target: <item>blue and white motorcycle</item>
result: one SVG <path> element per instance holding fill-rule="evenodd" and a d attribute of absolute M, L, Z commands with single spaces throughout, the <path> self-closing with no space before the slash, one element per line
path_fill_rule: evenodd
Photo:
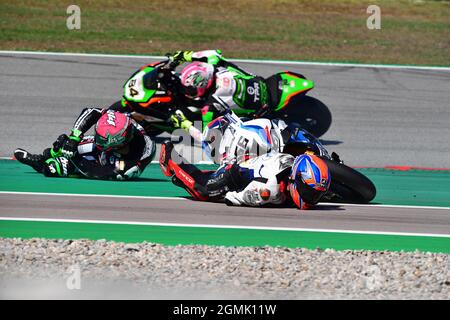
<path fill-rule="evenodd" d="M 329 191 L 324 197 L 324 201 L 344 203 L 368 203 L 376 197 L 376 186 L 365 176 L 351 167 L 346 166 L 336 153 L 330 154 L 318 139 L 298 125 L 292 124 L 286 124 L 283 120 L 275 119 L 271 120 L 262 118 L 245 121 L 230 112 L 212 121 L 205 129 L 203 133 L 203 147 L 206 152 L 217 164 L 224 165 L 241 162 L 262 154 L 270 152 L 279 152 L 286 153 L 296 156 L 303 153 L 310 152 L 320 157 L 326 162 L 331 174 L 331 183 Z"/>

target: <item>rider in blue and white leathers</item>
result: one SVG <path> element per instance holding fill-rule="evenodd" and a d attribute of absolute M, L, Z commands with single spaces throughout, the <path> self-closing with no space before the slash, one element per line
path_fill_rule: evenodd
<path fill-rule="evenodd" d="M 268 205 L 279 205 L 292 203 L 301 209 L 306 209 L 312 205 L 316 204 L 329 188 L 330 182 L 329 170 L 323 160 L 313 154 L 302 154 L 295 158 L 291 155 L 273 151 L 239 163 L 235 162 L 223 165 L 217 171 L 204 171 L 189 163 L 176 153 L 171 142 L 167 140 L 162 146 L 160 156 L 160 165 L 163 172 L 166 176 L 171 176 L 174 183 L 188 191 L 196 200 L 207 201 L 224 201 L 229 205 L 261 206 Z"/>

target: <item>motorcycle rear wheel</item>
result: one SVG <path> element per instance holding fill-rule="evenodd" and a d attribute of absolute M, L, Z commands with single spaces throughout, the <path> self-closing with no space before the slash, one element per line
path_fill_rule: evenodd
<path fill-rule="evenodd" d="M 332 116 L 330 111 L 327 106 L 318 99 L 308 96 L 299 96 L 294 98 L 289 103 L 285 110 L 281 111 L 283 121 L 297 123 L 303 128 L 318 138 L 327 132 L 331 125 L 332 121 Z"/>

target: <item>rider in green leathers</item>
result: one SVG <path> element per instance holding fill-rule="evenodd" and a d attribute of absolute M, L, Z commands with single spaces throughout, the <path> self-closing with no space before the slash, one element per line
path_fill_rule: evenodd
<path fill-rule="evenodd" d="M 248 72 L 223 58 L 220 50 L 207 50 L 198 52 L 188 51 L 179 51 L 170 56 L 174 66 L 186 62 L 191 62 L 183 70 L 180 77 L 183 92 L 189 103 L 202 107 L 202 117 L 204 124 L 209 122 L 218 116 L 234 108 L 239 108 L 256 110 L 257 114 L 261 115 L 268 111 L 270 107 L 274 106 L 279 98 L 279 87 L 281 83 L 281 79 L 277 74 L 266 79 Z M 188 130 L 192 124 L 181 112 L 177 112 L 172 118 L 174 125 L 182 128 Z"/>

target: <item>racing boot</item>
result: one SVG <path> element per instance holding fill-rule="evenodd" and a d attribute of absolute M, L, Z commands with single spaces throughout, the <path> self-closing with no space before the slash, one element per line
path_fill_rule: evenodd
<path fill-rule="evenodd" d="M 178 178 L 177 177 L 175 174 L 172 178 L 172 183 L 177 186 L 183 188 L 185 188 L 185 186 L 182 181 Z"/>
<path fill-rule="evenodd" d="M 172 177 L 172 181 L 175 185 L 183 188 L 197 200 L 206 201 L 208 198 L 207 193 L 205 188 L 195 181 L 195 179 L 191 176 L 189 172 L 185 171 L 186 168 L 183 168 L 178 165 L 176 160 L 174 161 L 171 156 L 179 157 L 179 160 L 182 160 L 181 156 L 174 152 L 174 147 L 171 141 L 167 140 L 161 144 L 160 160 L 159 161 L 161 169 L 166 176 Z"/>
<path fill-rule="evenodd" d="M 32 154 L 23 149 L 17 148 L 14 152 L 14 156 L 18 161 L 22 163 L 30 166 L 38 172 L 42 173 L 45 159 L 43 155 L 36 154 Z"/>
<path fill-rule="evenodd" d="M 175 175 L 172 178 L 172 183 L 175 185 L 184 189 L 196 200 L 203 201 L 207 201 L 209 198 L 206 188 L 197 183 L 192 181 L 194 180 L 193 179 L 187 180 L 187 181 L 191 181 L 191 184 L 193 182 L 193 187 L 192 185 L 188 185 L 185 180 L 184 183 L 180 178 Z M 185 176 L 183 177 L 189 176 L 185 174 Z"/>
<path fill-rule="evenodd" d="M 166 141 L 162 143 L 161 147 L 159 163 L 162 171 L 167 177 L 169 177 L 173 176 L 174 172 L 170 167 L 170 165 L 171 155 L 174 147 L 172 142 L 170 140 L 166 140 Z"/>

